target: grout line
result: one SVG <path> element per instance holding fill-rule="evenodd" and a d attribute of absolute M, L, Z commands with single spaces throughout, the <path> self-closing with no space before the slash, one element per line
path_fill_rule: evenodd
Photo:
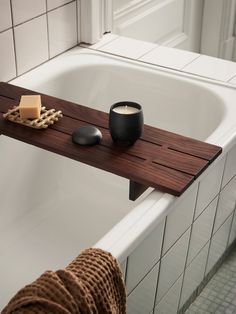
<path fill-rule="evenodd" d="M 47 33 L 47 40 L 48 48 L 47 46 L 48 50 L 48 58 L 50 61 L 50 46 L 49 31 L 49 24 L 48 9 L 48 0 L 46 0 L 46 17 Z"/>
<path fill-rule="evenodd" d="M 12 29 L 13 27 L 13 25 L 9 27 L 1 31 L 0 30 L 0 34 L 1 34 Z M 12 20 L 12 17 L 11 18 Z"/>
<path fill-rule="evenodd" d="M 138 282 L 134 287 L 127 295 L 127 297 L 131 295 L 136 289 L 150 273 L 157 265 L 159 263 L 160 265 L 160 258 L 158 261 L 153 264 L 155 265 L 152 265 L 152 266 Z M 159 273 L 160 266 L 159 264 L 158 275 Z"/>
<path fill-rule="evenodd" d="M 79 16 L 78 12 L 79 8 L 78 0 L 76 0 L 76 27 L 77 41 L 77 46 L 80 42 L 80 38 L 79 33 L 80 30 L 79 29 Z"/>
<path fill-rule="evenodd" d="M 212 239 L 214 232 L 213 234 L 216 218 L 218 210 L 219 201 L 220 197 L 221 189 L 223 181 L 224 173 L 226 165 L 226 157 L 224 163 L 224 168 L 222 174 L 220 188 L 219 192 L 216 197 L 218 196 L 216 207 L 215 215 L 214 216 L 212 228 L 210 238 L 210 243 L 208 252 L 206 262 L 204 274 L 204 277 L 203 278 L 207 277 L 206 276 L 207 267 L 209 259 L 210 251 L 212 243 Z"/>
<path fill-rule="evenodd" d="M 14 27 L 17 27 L 29 22 L 45 15 L 46 13 L 46 11 L 42 13 L 33 17 L 33 18 L 28 19 L 20 23 L 14 25 Z"/>
<path fill-rule="evenodd" d="M 165 294 L 161 297 L 160 301 L 156 304 L 155 305 L 154 309 L 159 306 L 159 305 L 162 301 L 165 296 L 166 298 L 166 296 L 176 283 L 183 275 L 183 271 L 177 278 L 174 282 L 168 289 Z M 169 313 L 164 313 L 167 314 Z"/>
<path fill-rule="evenodd" d="M 13 25 L 13 11 L 12 0 L 10 0 L 10 8 L 11 12 L 12 28 L 13 42 L 14 50 L 15 66 L 16 73 L 16 77 L 18 76 L 18 72 L 19 72 L 18 68 L 17 57 L 16 45 L 15 36 L 15 27 Z"/>
<path fill-rule="evenodd" d="M 73 2 L 78 1 L 76 0 L 73 0 L 69 1 L 66 3 L 58 6 L 52 9 L 49 9 L 48 12 L 54 11 L 58 9 L 59 8 L 63 7 Z"/>
<path fill-rule="evenodd" d="M 126 259 L 125 266 L 125 270 L 124 277 L 125 285 L 127 285 L 127 279 L 128 269 L 129 259 L 129 255 Z"/>
<path fill-rule="evenodd" d="M 207 209 L 216 199 L 219 195 L 219 193 L 216 194 L 218 195 L 215 195 L 213 199 L 207 204 L 197 217 L 195 217 L 194 222 L 197 220 L 198 220 L 198 218 L 206 211 L 204 210 L 208 210 Z"/>
<path fill-rule="evenodd" d="M 160 274 L 163 256 L 162 255 L 164 246 L 164 242 L 166 230 L 167 219 L 168 215 L 165 218 L 164 229 L 163 227 L 162 243 L 161 247 L 159 263 L 159 267 L 157 277 L 156 284 L 156 288 L 154 296 L 154 297 L 153 312 L 156 306 L 156 303 L 157 295 L 159 284 Z"/>
<path fill-rule="evenodd" d="M 165 223 L 163 227 L 162 242 L 160 253 L 160 257 L 154 264 L 151 268 L 140 280 L 135 286 L 129 293 L 128 296 L 132 294 L 132 293 L 139 285 L 147 276 L 157 265 L 159 263 L 158 271 L 157 276 L 157 282 L 158 284 L 159 275 L 160 271 L 161 257 L 162 250 L 164 239 L 164 233 L 166 222 L 166 217 L 165 219 Z M 127 279 L 127 273 L 129 260 L 127 260 L 126 272 L 126 281 Z M 154 295 L 154 302 L 153 306 L 155 307 L 155 302 L 156 292 Z M 158 228 L 160 225 L 160 224 L 156 227 Z M 127 259 L 130 257 L 128 255 Z M 156 285 L 157 288 L 157 284 Z"/>
<path fill-rule="evenodd" d="M 191 241 L 192 236 L 193 228 L 195 213 L 197 206 L 198 197 L 199 193 L 200 181 L 198 184 L 197 191 L 196 195 L 194 208 L 193 212 L 193 216 L 192 221 L 190 227 L 190 231 L 188 245 L 186 257 L 184 267 L 183 274 L 183 278 L 180 289 L 179 297 L 179 301 L 177 307 L 177 311 L 179 311 L 180 303 L 182 295 L 184 283 L 185 276 L 185 272 L 187 268 L 187 267 L 189 252 Z M 197 256 L 201 251 L 201 249 L 198 253 L 192 260 L 189 264 L 188 267 L 191 263 Z"/>
<path fill-rule="evenodd" d="M 71 47 L 66 50 L 62 52 L 57 55 L 53 56 L 50 60 L 46 60 L 39 64 L 31 68 L 23 73 L 22 73 L 16 77 L 12 79 L 11 79 L 8 81 L 9 83 L 15 79 L 20 77 L 37 68 L 47 63 L 47 62 L 52 60 L 69 51 L 75 48 L 76 47 L 78 47 L 78 45 L 74 45 L 76 46 Z"/>
<path fill-rule="evenodd" d="M 141 58 L 150 53 L 154 50 L 159 48 L 162 46 L 157 44 L 156 43 L 156 47 L 151 48 L 151 49 L 143 54 L 139 57 L 136 59 L 141 61 L 143 60 L 140 60 Z"/>
<path fill-rule="evenodd" d="M 180 308 L 180 306 L 182 294 L 183 290 L 184 282 L 186 271 L 190 266 L 192 263 L 196 261 L 196 260 L 202 252 L 207 246 L 209 246 L 208 249 L 209 251 L 210 243 L 210 239 L 209 239 L 200 250 L 191 261 L 187 266 L 183 273 L 183 279 L 181 289 L 179 300 L 178 307 L 178 314 L 179 312 L 191 298 L 192 294 L 194 294 L 197 290 L 199 286 L 200 286 L 204 279 L 204 272 L 202 275 L 202 279 L 200 283 L 195 289 L 190 296 Z M 196 295 L 195 299 L 199 296 L 197 295 Z M 206 257 L 206 261 L 207 263 L 207 259 Z M 191 303 L 194 302 L 193 300 Z"/>
<path fill-rule="evenodd" d="M 193 225 L 193 221 L 190 227 L 190 231 L 188 244 L 186 256 L 185 261 L 183 272 L 183 279 L 181 285 L 179 297 L 177 309 L 178 312 L 180 306 L 182 294 L 184 282 L 186 269 L 187 267 L 187 263 L 188 259 L 189 251 L 191 240 Z M 197 201 L 197 197 L 195 201 L 195 205 L 194 212 L 196 207 Z M 193 216 L 194 218 L 194 215 Z"/>
<path fill-rule="evenodd" d="M 81 10 L 81 0 L 76 0 L 79 1 L 79 17 L 78 15 L 79 21 L 79 25 L 80 29 L 79 30 L 79 42 L 80 40 L 79 45 L 81 43 L 81 39 L 82 35 L 81 36 L 82 25 Z"/>
<path fill-rule="evenodd" d="M 199 53 L 198 56 L 197 56 L 192 60 L 186 64 L 184 66 L 180 68 L 180 71 L 184 71 L 184 68 L 191 64 L 201 57 L 201 56 Z"/>
<path fill-rule="evenodd" d="M 160 70 L 165 70 L 175 72 L 173 73 L 181 75 L 185 75 L 189 78 L 194 79 L 205 82 L 213 84 L 219 86 L 221 86 L 229 88 L 236 89 L 236 85 L 234 84 L 230 84 L 226 82 L 223 80 L 212 78 L 208 76 L 204 76 L 199 74 L 193 73 L 186 71 L 185 70 L 181 71 L 178 69 L 173 68 L 166 66 L 155 64 L 145 61 L 135 58 L 128 57 L 113 53 L 101 50 L 100 48 L 105 46 L 94 49 L 88 46 L 85 47 L 81 46 L 81 47 L 92 50 L 93 51 L 95 50 L 105 54 L 113 56 L 118 57 L 132 61 L 134 61 L 138 62 L 143 65 L 148 65 L 157 67 Z M 120 37 L 113 39 L 116 40 Z"/>
<path fill-rule="evenodd" d="M 229 242 L 232 228 L 233 222 L 235 216 L 235 212 L 236 202 L 235 200 L 235 204 L 233 212 L 226 218 L 229 218 L 232 213 L 232 217 L 229 230 L 229 234 L 228 235 L 226 249 L 229 245 Z"/>
<path fill-rule="evenodd" d="M 17 24 L 13 25 L 13 27 L 17 27 L 21 25 L 29 22 L 44 15 L 48 12 L 51 12 L 56 10 L 60 8 L 70 4 L 76 1 L 77 0 L 73 0 L 67 3 L 52 9 L 51 10 L 46 10 L 46 11 L 35 16 L 31 18 Z M 12 3 L 12 0 L 10 0 L 10 4 L 11 2 Z M 11 8 L 12 8 L 12 4 L 11 4 Z M 2 30 L 0 33 L 3 32 Z M 13 18 L 12 21 L 13 23 Z M 47 9 L 47 5 L 46 8 Z"/>
<path fill-rule="evenodd" d="M 191 224 L 187 227 L 188 228 L 184 230 L 183 233 L 182 232 L 180 236 L 178 236 L 178 238 L 172 243 L 174 244 L 170 244 L 172 245 L 167 249 L 162 257 L 164 257 L 173 247 L 185 233 L 191 226 Z M 171 210 L 170 214 L 172 212 Z"/>
<path fill-rule="evenodd" d="M 230 81 L 236 77 L 236 74 L 235 74 L 232 76 L 226 81 L 227 83 L 231 83 Z M 232 83 L 232 84 L 233 84 L 234 83 Z"/>

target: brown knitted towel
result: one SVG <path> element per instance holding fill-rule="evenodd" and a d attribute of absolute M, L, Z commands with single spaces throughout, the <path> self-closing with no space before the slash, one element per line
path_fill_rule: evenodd
<path fill-rule="evenodd" d="M 106 314 L 126 314 L 126 297 L 125 288 L 120 269 L 116 260 L 111 254 L 100 249 L 87 249 L 80 254 L 75 260 L 64 269 L 55 272 L 51 271 L 47 271 L 41 275 L 38 279 L 31 284 L 26 286 L 17 293 L 3 310 L 1 314 L 8 314 L 12 313 L 17 314 L 23 313 L 28 314 L 41 314 L 45 313 L 50 314 L 93 314 L 97 313 Z"/>

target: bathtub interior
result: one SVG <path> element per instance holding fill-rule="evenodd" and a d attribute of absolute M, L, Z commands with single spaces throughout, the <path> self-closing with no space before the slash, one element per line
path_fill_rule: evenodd
<path fill-rule="evenodd" d="M 178 76 L 172 75 L 135 64 L 129 64 L 111 57 L 86 53 L 79 54 L 70 54 L 64 57 L 65 66 L 59 69 L 60 57 L 45 65 L 25 75 L 23 79 L 13 81 L 14 84 L 22 86 L 26 84 L 29 88 L 67 100 L 108 112 L 111 105 L 116 102 L 126 100 L 134 101 L 139 103 L 143 106 L 145 123 L 160 128 L 205 141 L 219 125 L 223 118 L 224 114 L 224 107 L 223 100 L 217 95 L 202 85 L 200 86 L 195 82 L 187 80 Z M 46 79 L 44 74 L 46 70 L 50 72 Z"/>

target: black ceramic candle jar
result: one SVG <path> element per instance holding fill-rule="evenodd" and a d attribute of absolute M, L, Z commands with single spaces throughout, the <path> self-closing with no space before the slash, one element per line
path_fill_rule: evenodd
<path fill-rule="evenodd" d="M 115 104 L 111 106 L 109 116 L 109 128 L 111 136 L 114 142 L 121 142 L 126 144 L 131 145 L 141 136 L 143 128 L 143 114 L 142 107 L 138 103 L 126 101 L 115 103 Z"/>

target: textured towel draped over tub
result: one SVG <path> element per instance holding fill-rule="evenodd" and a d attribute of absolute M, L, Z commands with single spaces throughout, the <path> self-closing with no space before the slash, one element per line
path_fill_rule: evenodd
<path fill-rule="evenodd" d="M 98 313 L 104 314 L 108 313 L 117 314 L 126 314 L 126 296 L 124 283 L 119 266 L 115 258 L 109 253 L 99 249 L 87 249 L 80 254 L 77 258 L 64 269 L 56 271 L 47 271 L 40 276 L 37 280 L 21 289 L 11 300 L 3 310 L 2 314 L 18 313 L 33 314 L 43 313 L 52 314 L 93 314 Z"/>

